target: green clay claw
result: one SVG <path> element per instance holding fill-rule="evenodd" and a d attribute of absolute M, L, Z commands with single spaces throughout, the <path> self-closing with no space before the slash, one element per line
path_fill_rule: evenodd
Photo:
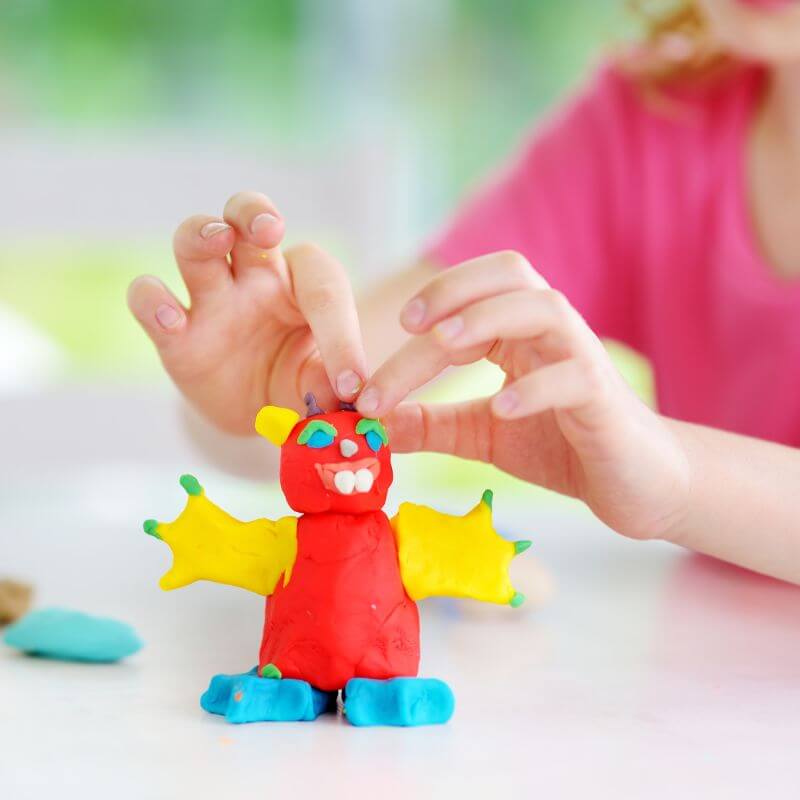
<path fill-rule="evenodd" d="M 488 489 L 483 492 L 482 496 L 481 501 L 487 505 L 490 510 L 492 508 L 493 498 L 493 494 L 492 490 Z"/>
<path fill-rule="evenodd" d="M 143 529 L 145 533 L 158 539 L 162 539 L 161 538 L 157 531 L 158 525 L 158 521 L 154 519 L 146 519 L 143 524 Z"/>
<path fill-rule="evenodd" d="M 515 556 L 524 552 L 531 546 L 532 542 L 529 540 L 519 540 L 514 543 Z"/>
<path fill-rule="evenodd" d="M 270 663 L 264 666 L 261 671 L 261 677 L 269 679 L 282 679 L 282 673 L 274 664 Z"/>
<path fill-rule="evenodd" d="M 185 474 L 180 477 L 179 481 L 181 485 L 187 493 L 192 496 L 199 496 L 202 492 L 202 488 L 195 476 L 189 474 Z"/>
<path fill-rule="evenodd" d="M 515 592 L 509 603 L 512 608 L 516 608 L 520 606 L 525 602 L 526 598 L 524 594 L 517 592 Z"/>

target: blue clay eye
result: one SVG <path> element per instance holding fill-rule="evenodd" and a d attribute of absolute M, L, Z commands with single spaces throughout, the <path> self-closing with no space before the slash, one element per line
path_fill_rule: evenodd
<path fill-rule="evenodd" d="M 306 443 L 307 446 L 315 449 L 320 449 L 328 446 L 332 444 L 334 440 L 334 436 L 323 430 L 316 430 L 310 436 Z"/>
<path fill-rule="evenodd" d="M 380 435 L 376 431 L 370 430 L 365 434 L 365 438 L 367 443 L 369 447 L 372 451 L 377 453 L 381 448 L 383 444 Z"/>

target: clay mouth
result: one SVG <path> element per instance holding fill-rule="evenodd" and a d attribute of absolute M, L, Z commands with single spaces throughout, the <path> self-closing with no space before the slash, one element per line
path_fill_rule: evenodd
<path fill-rule="evenodd" d="M 370 492 L 380 472 L 380 463 L 375 457 L 368 457 L 360 460 L 334 463 L 316 463 L 315 467 L 324 487 L 329 491 L 343 495 L 362 494 Z"/>

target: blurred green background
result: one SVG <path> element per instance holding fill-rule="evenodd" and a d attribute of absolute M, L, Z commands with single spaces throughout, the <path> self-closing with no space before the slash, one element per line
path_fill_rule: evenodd
<path fill-rule="evenodd" d="M 0 308 L 0 392 L 71 383 L 165 382 L 155 354 L 124 308 L 125 288 L 134 275 L 147 271 L 181 287 L 170 253 L 171 232 L 183 217 L 196 212 L 219 213 L 229 194 L 248 187 L 270 193 L 288 219 L 288 240 L 318 239 L 350 266 L 356 284 L 370 280 L 411 258 L 474 182 L 506 156 L 538 117 L 587 74 L 611 47 L 635 31 L 623 0 L 302 0 L 115 0 L 4 0 L 0 5 Z M 448 395 L 474 392 L 475 373 L 434 390 Z M 622 358 L 627 373 L 646 392 L 647 374 L 636 359 Z"/>

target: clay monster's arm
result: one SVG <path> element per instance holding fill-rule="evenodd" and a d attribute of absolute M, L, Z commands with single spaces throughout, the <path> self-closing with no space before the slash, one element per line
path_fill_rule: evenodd
<path fill-rule="evenodd" d="M 396 535 L 402 579 L 409 596 L 415 600 L 436 595 L 473 598 L 478 600 L 518 607 L 526 598 L 513 588 L 507 571 L 514 556 L 529 548 L 530 540 L 511 542 L 499 536 L 492 526 L 492 492 L 487 490 L 478 504 L 464 516 L 452 516 L 421 505 L 404 502 L 391 522 Z"/>
<path fill-rule="evenodd" d="M 266 596 L 273 592 L 279 579 L 283 574 L 284 585 L 289 582 L 296 555 L 296 517 L 284 517 L 276 521 L 265 519 L 243 522 L 232 517 L 206 498 L 203 488 L 193 476 L 184 474 L 179 481 L 187 493 L 187 504 L 177 519 L 169 524 L 150 519 L 143 524 L 145 532 L 165 542 L 173 552 L 173 567 L 160 579 L 159 586 L 165 590 L 180 588 L 200 579 L 239 587 Z"/>

